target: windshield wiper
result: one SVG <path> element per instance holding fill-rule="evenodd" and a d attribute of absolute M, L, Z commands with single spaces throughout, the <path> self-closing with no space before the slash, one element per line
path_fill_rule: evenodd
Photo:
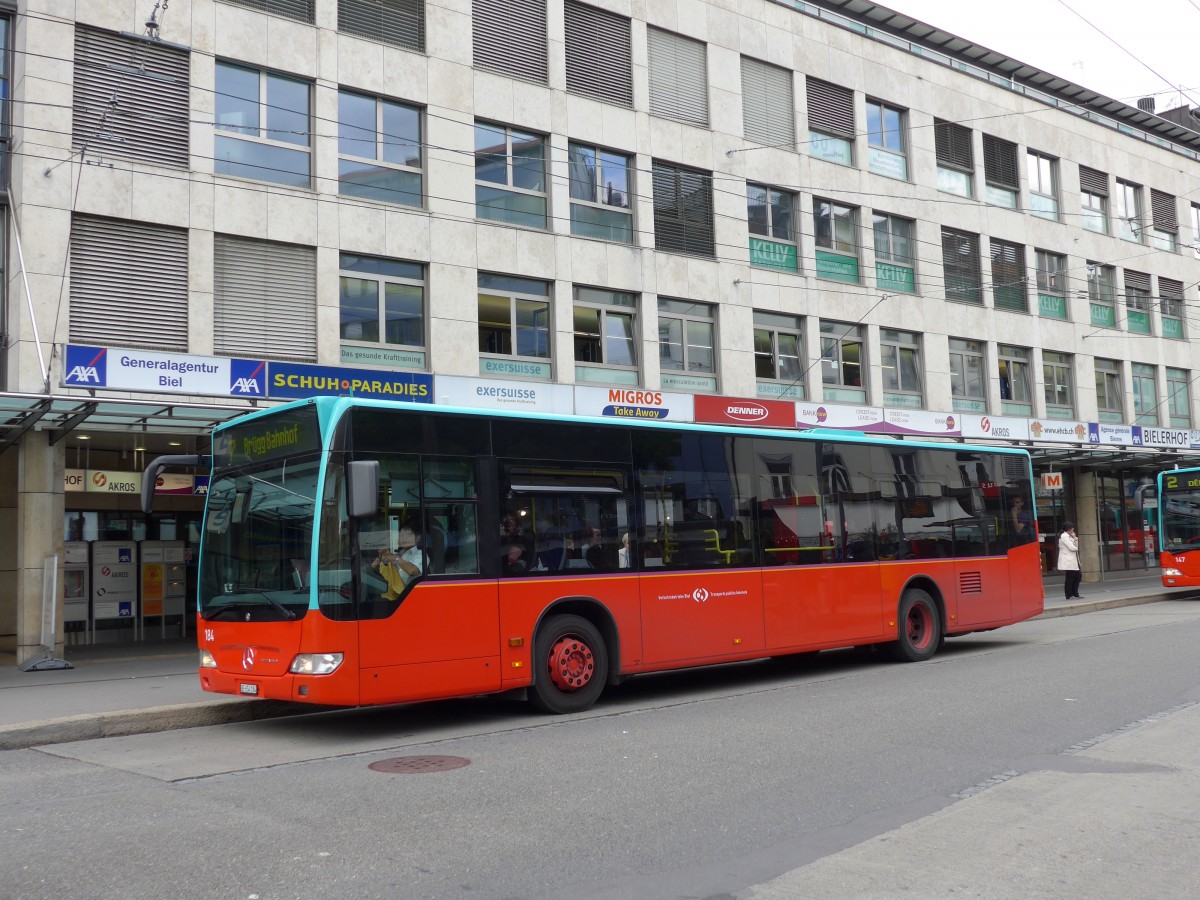
<path fill-rule="evenodd" d="M 250 589 L 240 588 L 230 593 L 237 595 L 256 595 L 261 597 L 286 616 L 290 620 L 295 620 L 296 614 L 265 592 L 255 589 Z"/>

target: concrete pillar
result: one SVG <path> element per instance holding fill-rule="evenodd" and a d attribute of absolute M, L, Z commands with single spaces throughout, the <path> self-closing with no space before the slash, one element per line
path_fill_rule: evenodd
<path fill-rule="evenodd" d="M 47 432 L 32 431 L 24 435 L 17 448 L 10 448 L 9 453 L 17 452 L 15 555 L 15 651 L 17 664 L 40 655 L 43 599 L 44 564 L 47 556 L 57 556 L 59 568 L 58 585 L 62 584 L 64 496 L 63 490 L 65 455 L 62 443 L 51 447 Z M 55 653 L 61 657 L 63 638 L 61 591 L 58 591 L 56 611 Z"/>
<path fill-rule="evenodd" d="M 15 661 L 17 638 L 17 560 L 18 514 L 17 489 L 20 452 L 19 446 L 15 445 L 0 452 L 0 656 L 7 662 Z"/>
<path fill-rule="evenodd" d="M 1074 521 L 1079 539 L 1079 554 L 1083 583 L 1100 582 L 1102 573 L 1100 536 L 1098 532 L 1098 479 L 1095 473 L 1077 470 L 1075 478 L 1076 496 L 1074 515 Z"/>

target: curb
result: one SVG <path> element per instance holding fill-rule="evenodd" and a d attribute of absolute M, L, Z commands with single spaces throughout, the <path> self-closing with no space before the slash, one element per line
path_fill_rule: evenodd
<path fill-rule="evenodd" d="M 1036 616 L 1033 620 L 1079 615 L 1097 611 L 1182 599 L 1193 599 L 1195 595 L 1182 595 L 1178 593 L 1165 593 L 1159 594 L 1091 601 L 1063 606 L 1048 608 L 1040 615 Z"/>
<path fill-rule="evenodd" d="M 0 750 L 13 750 L 107 737 L 134 735 L 303 714 L 324 710 L 328 707 L 269 700 L 215 700 L 196 703 L 153 707 L 144 709 L 80 715 L 0 727 Z"/>

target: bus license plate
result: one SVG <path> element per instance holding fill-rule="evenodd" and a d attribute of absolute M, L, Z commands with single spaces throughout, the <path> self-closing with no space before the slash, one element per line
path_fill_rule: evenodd
<path fill-rule="evenodd" d="M 243 683 L 239 685 L 240 693 L 244 695 L 258 695 L 258 684 L 249 684 Z"/>

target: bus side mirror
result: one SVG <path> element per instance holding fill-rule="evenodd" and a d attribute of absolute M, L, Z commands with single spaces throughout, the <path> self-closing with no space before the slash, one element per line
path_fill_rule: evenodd
<path fill-rule="evenodd" d="M 148 514 L 152 512 L 155 488 L 159 473 L 164 467 L 175 466 L 210 469 L 212 464 L 212 457 L 199 455 L 167 455 L 158 457 L 152 460 L 145 470 L 142 481 L 141 502 L 142 511 Z"/>
<path fill-rule="evenodd" d="M 360 460 L 347 463 L 347 512 L 351 518 L 361 518 L 375 515 L 378 511 L 379 467 L 379 460 Z"/>

